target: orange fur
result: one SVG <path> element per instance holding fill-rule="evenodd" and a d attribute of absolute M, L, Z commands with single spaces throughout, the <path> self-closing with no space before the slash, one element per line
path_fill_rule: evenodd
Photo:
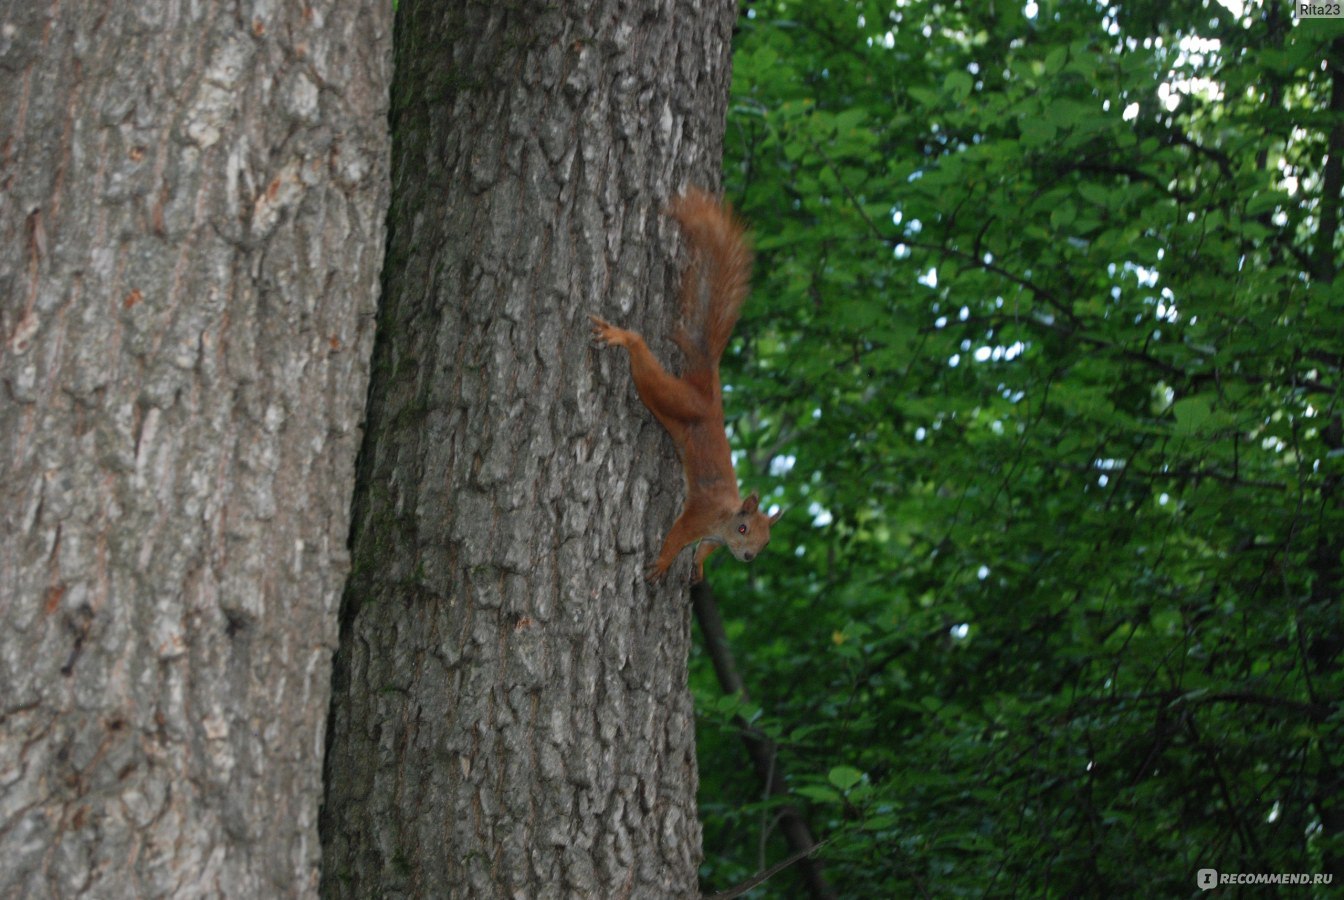
<path fill-rule="evenodd" d="M 757 494 L 741 499 L 724 428 L 719 363 L 748 292 L 752 257 L 743 226 L 729 206 L 696 188 L 673 200 L 669 213 L 679 222 L 689 246 L 690 260 L 681 283 L 682 321 L 673 338 L 686 356 L 686 366 L 680 378 L 667 374 L 638 333 L 619 328 L 591 314 L 598 345 L 625 347 L 629 355 L 631 372 L 640 399 L 670 434 L 683 464 L 687 487 L 687 498 L 681 514 L 668 532 L 657 559 L 647 568 L 648 580 L 660 581 L 682 549 L 699 540 L 692 580 L 701 580 L 705 558 L 719 545 L 727 546 L 738 560 L 751 561 L 769 541 L 770 526 L 780 518 L 760 512 Z"/>

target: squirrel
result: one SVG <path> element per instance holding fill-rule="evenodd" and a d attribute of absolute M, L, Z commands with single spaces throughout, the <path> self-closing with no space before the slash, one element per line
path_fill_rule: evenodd
<path fill-rule="evenodd" d="M 749 290 L 752 256 L 743 225 L 729 205 L 698 189 L 691 189 L 671 202 L 669 214 L 678 221 L 690 247 L 690 260 L 680 283 L 681 323 L 672 337 L 687 360 L 681 377 L 673 377 L 662 367 L 639 333 L 614 326 L 590 313 L 596 345 L 625 347 L 638 395 L 672 438 L 683 466 L 687 496 L 681 513 L 667 534 L 657 559 L 646 568 L 646 581 L 660 582 L 682 549 L 699 540 L 691 582 L 702 581 L 705 558 L 722 544 L 738 559 L 749 563 L 770 541 L 770 529 L 782 513 L 771 516 L 761 511 L 757 493 L 741 499 L 725 430 L 719 364 Z"/>

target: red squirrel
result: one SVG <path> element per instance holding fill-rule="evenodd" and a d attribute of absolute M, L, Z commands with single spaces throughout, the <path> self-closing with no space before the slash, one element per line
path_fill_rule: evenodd
<path fill-rule="evenodd" d="M 671 436 L 683 465 L 687 492 L 682 512 L 666 536 L 657 559 L 646 568 L 646 580 L 660 582 L 681 550 L 698 540 L 692 582 L 702 581 L 704 560 L 718 545 L 726 545 L 737 559 L 748 563 L 765 547 L 780 513 L 770 516 L 761 511 L 756 492 L 741 500 L 725 431 L 719 364 L 748 292 L 752 257 L 743 226 L 729 206 L 700 190 L 692 188 L 672 202 L 669 212 L 679 223 L 689 245 L 690 260 L 680 282 L 681 322 L 672 338 L 687 358 L 680 378 L 666 372 L 638 333 L 617 327 L 590 313 L 597 345 L 624 347 L 628 353 L 632 376 L 640 398 Z"/>

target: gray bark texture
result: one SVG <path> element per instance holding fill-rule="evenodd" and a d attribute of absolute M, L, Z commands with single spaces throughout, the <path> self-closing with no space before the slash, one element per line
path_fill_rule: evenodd
<path fill-rule="evenodd" d="M 731 0 L 622 0 L 553 4 L 402 0 L 398 9 L 389 259 L 354 515 L 352 575 L 342 616 L 326 774 L 323 895 L 333 897 L 682 898 L 696 896 L 700 852 L 693 712 L 686 679 L 689 628 L 684 559 L 663 587 L 649 591 L 640 577 L 677 512 L 683 481 L 669 440 L 635 395 L 624 354 L 591 348 L 588 310 L 644 331 L 671 364 L 680 235 L 664 211 L 669 198 L 688 184 L 714 185 L 720 164 L 735 5 Z"/>
<path fill-rule="evenodd" d="M 388 182 L 387 88 L 390 77 L 391 0 L 315 0 L 311 2 L 12 2 L 0 4 L 0 897 L 118 898 L 312 896 L 317 889 L 321 759 L 340 594 L 348 567 L 348 522 L 385 235 Z"/>

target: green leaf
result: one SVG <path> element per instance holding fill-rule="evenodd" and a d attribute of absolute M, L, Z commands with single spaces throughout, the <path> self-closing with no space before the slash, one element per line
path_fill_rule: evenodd
<path fill-rule="evenodd" d="M 1260 192 L 1252 196 L 1246 205 L 1245 216 L 1253 218 L 1273 211 L 1277 208 L 1290 204 L 1291 199 L 1286 192 L 1273 190 Z"/>
<path fill-rule="evenodd" d="M 811 785 L 804 785 L 794 789 L 794 793 L 809 799 L 825 803 L 839 803 L 842 799 L 841 795 L 833 789 L 821 786 Z"/>
<path fill-rule="evenodd" d="M 1107 206 L 1110 201 L 1110 192 L 1103 186 L 1090 182 L 1084 182 L 1079 184 L 1078 189 L 1080 195 L 1089 202 L 1098 206 Z"/>
<path fill-rule="evenodd" d="M 921 106 L 927 109 L 935 109 L 940 106 L 942 97 L 941 92 L 923 87 L 909 85 L 906 89 L 906 95 L 915 101 Z"/>
<path fill-rule="evenodd" d="M 956 71 L 949 74 L 945 82 L 945 86 L 957 103 L 964 102 L 972 92 L 974 84 L 972 77 L 964 71 Z"/>
<path fill-rule="evenodd" d="M 1177 400 L 1172 408 L 1176 423 L 1175 433 L 1184 436 L 1191 436 L 1197 433 L 1209 418 L 1212 410 L 1213 398 L 1208 395 L 1196 395 Z"/>
<path fill-rule="evenodd" d="M 839 766 L 831 769 L 828 774 L 828 781 L 842 791 L 847 791 L 852 788 L 863 779 L 863 773 L 857 769 L 846 766 Z"/>

